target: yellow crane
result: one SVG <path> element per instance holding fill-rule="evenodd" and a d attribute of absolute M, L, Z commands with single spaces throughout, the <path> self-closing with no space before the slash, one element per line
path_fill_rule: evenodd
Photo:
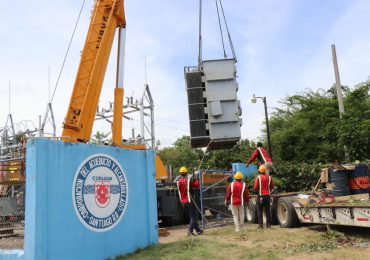
<path fill-rule="evenodd" d="M 115 34 L 117 27 L 119 32 L 118 42 L 117 76 L 114 97 L 114 110 L 112 130 L 112 134 L 113 144 L 120 147 L 139 149 L 145 149 L 145 145 L 126 145 L 122 144 L 122 113 L 124 89 L 123 86 L 122 72 L 124 49 L 124 31 L 126 24 L 124 9 L 124 0 L 97 0 L 95 3 L 88 32 L 82 54 L 70 102 L 63 126 L 62 140 L 74 142 L 88 142 L 90 138 L 93 126 L 94 119 L 110 54 Z"/>
<path fill-rule="evenodd" d="M 112 129 L 112 137 L 113 145 L 124 148 L 135 149 L 146 149 L 144 144 L 127 145 L 122 143 L 122 122 L 124 89 L 123 84 L 123 69 L 124 45 L 126 22 L 124 8 L 124 0 L 96 0 L 94 6 L 91 19 L 76 78 L 70 102 L 64 122 L 62 136 L 62 141 L 79 142 L 87 143 L 90 139 L 98 103 L 108 62 L 115 34 L 118 28 L 118 44 L 117 71 L 116 86 L 114 92 L 114 109 Z M 162 178 L 167 175 L 166 170 L 161 159 L 156 155 L 157 179 Z"/>

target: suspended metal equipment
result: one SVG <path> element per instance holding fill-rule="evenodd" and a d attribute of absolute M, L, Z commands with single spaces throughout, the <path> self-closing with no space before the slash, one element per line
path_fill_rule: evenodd
<path fill-rule="evenodd" d="M 236 143 L 240 140 L 241 136 L 240 126 L 242 125 L 240 101 L 237 98 L 238 85 L 236 79 L 236 56 L 227 24 L 221 0 L 215 0 L 218 14 L 223 50 L 224 59 L 206 60 L 202 60 L 202 36 L 201 32 L 202 10 L 202 1 L 200 0 L 199 25 L 199 45 L 198 66 L 186 66 L 184 70 L 188 100 L 190 130 L 191 144 L 192 148 L 205 147 L 210 150 L 215 149 L 231 148 Z M 228 36 L 231 52 L 233 57 L 228 59 L 225 49 L 219 10 L 219 4 L 221 9 L 225 27 Z"/>

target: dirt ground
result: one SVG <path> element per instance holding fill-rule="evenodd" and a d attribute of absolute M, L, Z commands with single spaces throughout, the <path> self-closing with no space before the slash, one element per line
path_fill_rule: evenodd
<path fill-rule="evenodd" d="M 169 227 L 167 228 L 169 232 L 169 235 L 165 237 L 159 237 L 159 244 L 166 244 L 170 243 L 175 242 L 186 237 L 187 231 L 187 226 L 185 225 L 179 225 L 181 226 Z"/>
<path fill-rule="evenodd" d="M 23 249 L 24 239 L 21 237 L 16 237 L 14 238 L 6 238 L 0 239 L 0 249 L 4 250 L 17 249 Z"/>

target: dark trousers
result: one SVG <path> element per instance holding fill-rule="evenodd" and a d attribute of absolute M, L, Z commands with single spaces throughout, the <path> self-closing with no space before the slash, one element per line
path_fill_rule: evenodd
<path fill-rule="evenodd" d="M 263 222 L 263 209 L 265 209 L 266 219 L 266 224 L 269 225 L 271 224 L 270 204 L 270 196 L 257 196 L 257 200 L 258 216 L 258 222 L 261 226 Z"/>
<path fill-rule="evenodd" d="M 200 230 L 200 229 L 197 222 L 196 213 L 195 208 L 193 203 L 185 203 L 187 204 L 183 204 L 184 206 L 185 211 L 188 216 L 190 220 L 189 227 L 189 232 L 193 232 L 194 228 L 198 233 Z"/>

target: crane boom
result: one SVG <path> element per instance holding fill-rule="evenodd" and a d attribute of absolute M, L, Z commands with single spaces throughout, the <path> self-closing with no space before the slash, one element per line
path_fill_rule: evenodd
<path fill-rule="evenodd" d="M 109 58 L 116 28 L 126 28 L 126 23 L 124 9 L 124 0 L 97 0 L 95 3 L 87 36 L 73 90 L 63 127 L 62 140 L 76 142 L 88 142 L 91 134 L 96 111 Z M 121 98 L 123 95 L 123 88 L 119 91 Z M 120 108 L 122 116 L 122 106 Z"/>

